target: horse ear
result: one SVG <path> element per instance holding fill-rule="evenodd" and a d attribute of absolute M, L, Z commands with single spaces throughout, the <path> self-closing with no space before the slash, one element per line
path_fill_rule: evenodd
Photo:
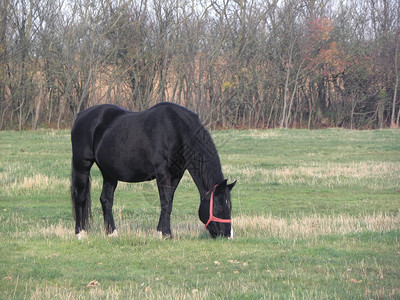
<path fill-rule="evenodd" d="M 215 193 L 217 193 L 217 194 L 225 191 L 225 190 L 227 186 L 227 179 L 225 179 L 225 180 L 218 184 L 216 188 Z"/>
<path fill-rule="evenodd" d="M 228 185 L 227 185 L 229 189 L 230 190 L 234 189 L 233 188 L 236 184 L 237 180 L 235 180 L 235 181 Z"/>

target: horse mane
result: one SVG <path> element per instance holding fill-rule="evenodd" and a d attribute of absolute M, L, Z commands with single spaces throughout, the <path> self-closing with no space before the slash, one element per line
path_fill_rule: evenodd
<path fill-rule="evenodd" d="M 197 115 L 196 114 L 197 120 L 196 124 L 193 128 L 189 140 L 187 152 L 189 157 L 185 158 L 190 162 L 190 167 L 194 170 L 197 175 L 201 177 L 205 186 L 210 187 L 220 182 L 224 179 L 223 177 L 221 165 L 219 156 L 214 142 L 210 134 L 207 130 L 201 123 Z M 190 172 L 192 176 L 194 172 Z"/>

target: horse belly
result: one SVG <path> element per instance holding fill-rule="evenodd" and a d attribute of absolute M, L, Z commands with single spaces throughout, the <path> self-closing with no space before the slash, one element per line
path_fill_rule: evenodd
<path fill-rule="evenodd" d="M 139 182 L 151 180 L 155 178 L 154 169 L 148 156 L 148 152 L 143 147 L 137 146 L 143 144 L 143 141 L 137 141 L 133 142 L 131 138 L 129 143 L 119 140 L 118 136 L 113 136 L 105 137 L 102 142 L 98 145 L 96 153 L 96 162 L 102 173 L 105 175 L 120 181 L 131 182 Z"/>
<path fill-rule="evenodd" d="M 96 162 L 102 173 L 107 176 L 116 179 L 120 181 L 131 182 L 139 182 L 153 180 L 155 176 L 153 171 L 149 164 L 143 164 L 143 161 L 139 162 L 134 159 L 128 159 L 108 158 L 100 156 Z"/>

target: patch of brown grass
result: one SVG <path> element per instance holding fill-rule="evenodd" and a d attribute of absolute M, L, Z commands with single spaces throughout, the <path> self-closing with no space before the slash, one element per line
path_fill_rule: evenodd
<path fill-rule="evenodd" d="M 19 178 L 15 178 L 11 180 L 10 178 L 4 178 L 4 182 L 1 186 L 3 193 L 9 196 L 15 196 L 28 193 L 38 194 L 44 191 L 56 191 L 62 188 L 68 191 L 70 184 L 69 179 L 63 178 L 59 178 L 38 173 L 31 176 L 26 176 Z"/>
<path fill-rule="evenodd" d="M 356 233 L 365 231 L 376 232 L 385 232 L 395 230 L 399 230 L 400 226 L 400 213 L 396 215 L 390 215 L 382 213 L 378 213 L 370 215 L 350 216 L 345 215 L 331 216 L 314 215 L 310 216 L 283 218 L 270 215 L 268 216 L 251 216 L 241 215 L 233 219 L 234 228 L 238 234 L 246 236 L 269 237 L 267 236 L 282 238 L 306 238 L 336 234 L 344 235 L 351 233 Z"/>
<path fill-rule="evenodd" d="M 368 181 L 370 189 L 378 189 L 382 188 L 382 181 L 396 183 L 396 179 L 400 177 L 400 164 L 391 162 L 381 162 L 337 163 L 330 162 L 326 163 L 316 162 L 308 165 L 293 167 L 283 167 L 275 169 L 270 169 L 253 166 L 228 166 L 224 167 L 224 171 L 228 177 L 236 178 L 241 182 L 251 182 L 255 180 L 261 183 L 275 183 L 292 185 L 297 184 L 304 184 L 332 187 L 336 185 L 347 185 L 362 184 Z"/>

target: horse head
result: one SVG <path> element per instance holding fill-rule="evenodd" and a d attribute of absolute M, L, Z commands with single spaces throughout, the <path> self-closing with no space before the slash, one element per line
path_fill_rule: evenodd
<path fill-rule="evenodd" d="M 205 228 L 209 230 L 210 235 L 214 238 L 220 236 L 225 237 L 229 237 L 233 238 L 233 233 L 231 219 L 231 212 L 232 206 L 231 201 L 230 192 L 235 185 L 236 181 L 230 184 L 227 184 L 227 180 L 226 180 L 216 185 L 208 191 L 202 199 L 199 209 L 199 216 L 201 221 L 205 224 Z"/>

